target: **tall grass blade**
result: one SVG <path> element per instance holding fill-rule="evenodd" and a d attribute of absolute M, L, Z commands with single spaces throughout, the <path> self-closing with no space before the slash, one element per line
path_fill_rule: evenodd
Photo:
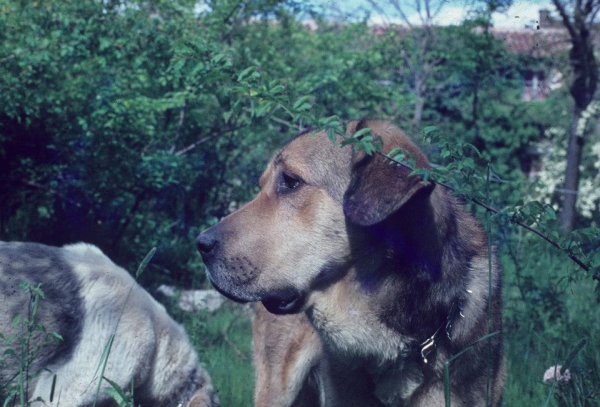
<path fill-rule="evenodd" d="M 111 394 L 112 392 L 112 398 L 116 400 L 118 405 L 120 406 L 124 404 L 127 400 L 127 396 L 125 392 L 120 387 L 117 383 L 103 376 L 102 379 L 106 380 L 112 387 L 110 390 Z"/>
<path fill-rule="evenodd" d="M 455 360 L 471 349 L 477 344 L 494 336 L 495 336 L 500 333 L 500 331 L 496 331 L 491 333 L 490 333 L 483 336 L 464 348 L 456 354 L 451 357 L 448 361 L 451 362 Z"/>
<path fill-rule="evenodd" d="M 57 376 L 55 373 L 53 376 L 51 387 L 51 393 L 50 391 L 49 401 L 52 402 L 54 397 L 55 388 L 56 384 Z"/>
<path fill-rule="evenodd" d="M 94 377 L 96 377 L 99 369 L 100 369 L 100 379 L 98 380 L 98 384 L 96 390 L 92 407 L 95 407 L 99 394 L 102 382 L 101 378 L 104 377 L 104 374 L 114 339 L 115 333 L 111 334 L 108 342 L 104 349 L 103 353 L 100 359 L 99 365 L 96 370 Z M 115 331 L 116 333 L 116 326 Z"/>
<path fill-rule="evenodd" d="M 451 402 L 450 399 L 450 377 L 449 366 L 451 362 L 452 362 L 474 347 L 474 346 L 480 342 L 488 339 L 500 333 L 500 331 L 496 331 L 491 333 L 487 334 L 470 344 L 465 347 L 460 351 L 447 360 L 444 364 L 444 389 L 445 403 L 446 407 L 449 407 Z"/>
<path fill-rule="evenodd" d="M 551 387 L 547 397 L 542 407 L 549 407 L 553 396 L 554 395 L 556 383 L 554 383 Z"/>
<path fill-rule="evenodd" d="M 450 361 L 445 361 L 444 364 L 444 369 L 443 373 L 444 381 L 444 389 L 445 403 L 445 407 L 451 407 L 451 403 L 450 382 L 450 376 L 449 367 Z"/>
<path fill-rule="evenodd" d="M 153 257 L 156 251 L 156 247 L 151 249 L 151 250 L 145 257 L 139 266 L 136 272 L 135 276 L 136 280 L 142 273 L 145 269 Z"/>
<path fill-rule="evenodd" d="M 560 370 L 560 374 L 563 375 L 568 367 L 571 367 L 570 366 L 574 359 L 587 343 L 588 339 L 586 338 L 582 338 L 578 343 L 571 351 L 568 355 Z"/>
<path fill-rule="evenodd" d="M 25 385 L 23 380 L 24 374 L 23 367 L 21 367 L 21 373 L 19 376 L 19 396 L 21 405 L 24 406 L 26 405 L 25 400 L 26 402 L 25 391 Z"/>
<path fill-rule="evenodd" d="M 491 213 L 486 210 L 487 236 L 488 271 L 488 334 L 492 329 L 492 306 L 493 308 L 492 300 L 493 282 L 492 277 L 493 273 L 492 262 L 492 236 Z M 486 375 L 486 400 L 485 405 L 490 406 L 491 380 L 491 366 L 492 352 L 491 343 L 488 343 L 488 351 Z M 490 191 L 491 164 L 488 161 L 487 169 L 486 188 L 486 203 L 491 206 Z"/>

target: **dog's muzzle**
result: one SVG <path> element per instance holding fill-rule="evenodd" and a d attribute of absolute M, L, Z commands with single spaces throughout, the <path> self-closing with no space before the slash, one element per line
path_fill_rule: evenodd
<path fill-rule="evenodd" d="M 214 235 L 210 233 L 210 229 L 198 235 L 196 240 L 196 244 L 199 251 L 205 263 L 207 262 L 210 257 L 212 257 L 213 250 L 217 244 L 217 241 Z"/>
<path fill-rule="evenodd" d="M 267 294 L 248 291 L 244 287 L 244 283 L 251 281 L 258 275 L 257 269 L 253 269 L 249 261 L 242 261 L 238 258 L 231 258 L 223 254 L 222 242 L 219 238 L 219 231 L 213 227 L 200 234 L 196 240 L 196 244 L 206 266 L 207 276 L 214 288 L 229 299 L 239 302 L 246 302 L 261 301 L 267 310 L 274 314 L 290 314 L 300 312 L 305 303 L 306 295 L 295 288 L 283 288 L 269 292 Z"/>
<path fill-rule="evenodd" d="M 261 299 L 254 293 L 248 291 L 245 285 L 251 282 L 258 274 L 257 269 L 251 265 L 249 261 L 244 261 L 238 258 L 231 258 L 224 255 L 223 250 L 222 237 L 217 229 L 214 227 L 205 231 L 198 236 L 196 240 L 197 247 L 201 255 L 206 268 L 206 273 L 208 279 L 216 290 L 226 297 L 234 301 L 243 303 L 257 301 Z"/>

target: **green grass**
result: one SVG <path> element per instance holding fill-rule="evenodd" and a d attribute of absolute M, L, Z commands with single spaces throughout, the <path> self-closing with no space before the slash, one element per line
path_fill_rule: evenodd
<path fill-rule="evenodd" d="M 192 342 L 197 350 L 202 363 L 212 378 L 215 389 L 219 396 L 222 406 L 240 407 L 253 405 L 254 374 L 252 359 L 252 344 L 251 323 L 248 308 L 237 304 L 229 303 L 213 314 L 209 313 L 180 315 Z"/>
<path fill-rule="evenodd" d="M 583 271 L 573 266 L 566 256 L 532 238 L 528 241 L 508 242 L 503 246 L 502 262 L 504 269 L 504 327 L 508 374 L 504 397 L 504 406 L 600 406 L 600 294 L 591 280 Z M 582 338 L 588 339 L 586 346 L 577 354 L 569 368 L 573 376 L 571 384 L 553 389 L 542 382 L 544 371 L 554 365 L 562 365 L 569 354 Z M 551 391 L 562 397 L 560 404 L 554 394 L 549 396 Z"/>

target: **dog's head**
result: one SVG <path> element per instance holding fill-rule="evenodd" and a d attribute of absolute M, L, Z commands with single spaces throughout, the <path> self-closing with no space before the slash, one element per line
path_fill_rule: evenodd
<path fill-rule="evenodd" d="M 363 152 L 354 152 L 351 146 L 340 148 L 332 143 L 323 131 L 315 135 L 308 133 L 299 135 L 282 148 L 269 163 L 259 182 L 261 190 L 253 200 L 198 236 L 197 245 L 207 267 L 207 274 L 214 287 L 229 298 L 238 301 L 262 301 L 266 308 L 273 313 L 294 313 L 303 309 L 310 292 L 326 285 L 335 283 L 362 253 L 354 253 L 352 240 L 367 238 L 366 229 L 387 219 L 416 195 L 425 196 L 429 190 L 418 177 L 409 177 L 410 169 L 391 164 L 379 155 L 368 156 Z M 349 136 L 364 127 L 370 127 L 373 134 L 383 142 L 383 153 L 399 147 L 414 159 L 418 167 L 429 166 L 425 155 L 397 128 L 385 122 L 362 121 L 348 123 L 347 132 Z"/>

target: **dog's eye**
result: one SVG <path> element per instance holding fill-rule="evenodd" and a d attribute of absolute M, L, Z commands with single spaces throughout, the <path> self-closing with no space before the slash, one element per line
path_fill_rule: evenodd
<path fill-rule="evenodd" d="M 292 191 L 298 188 L 302 184 L 301 180 L 291 175 L 282 172 L 276 187 L 277 193 L 287 193 Z"/>

